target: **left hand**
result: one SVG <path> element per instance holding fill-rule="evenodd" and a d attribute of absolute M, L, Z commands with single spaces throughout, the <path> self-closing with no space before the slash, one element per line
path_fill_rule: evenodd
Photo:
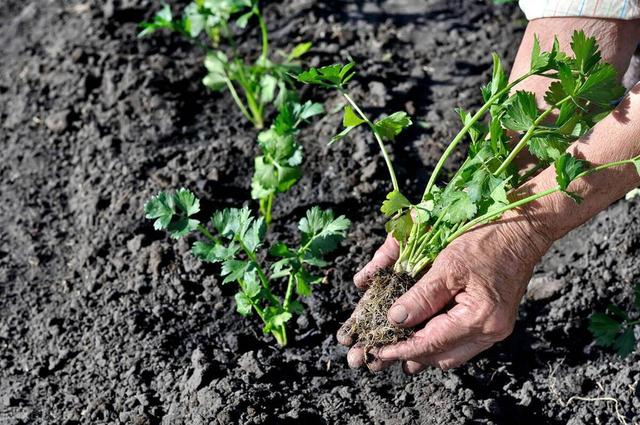
<path fill-rule="evenodd" d="M 388 321 L 403 327 L 414 327 L 426 321 L 425 325 L 407 340 L 370 351 L 373 358 L 366 363 L 373 371 L 382 370 L 397 361 L 403 361 L 403 370 L 410 375 L 431 366 L 447 369 L 460 365 L 509 335 L 513 329 L 519 304 L 536 264 L 551 245 L 551 240 L 536 229 L 526 217 L 514 213 L 493 223 L 478 227 L 456 239 L 440 253 L 429 271 L 405 294 L 396 301 L 388 313 Z M 354 279 L 359 286 L 366 286 L 366 277 L 376 268 L 391 265 L 398 247 L 390 237 L 366 267 Z M 349 352 L 347 357 L 351 368 L 364 366 L 364 350 L 356 344 Z M 348 334 L 349 320 L 338 333 L 338 342 L 350 346 L 354 337 Z M 448 304 L 453 304 L 449 310 L 441 312 Z M 358 313 L 357 306 L 354 315 Z"/>

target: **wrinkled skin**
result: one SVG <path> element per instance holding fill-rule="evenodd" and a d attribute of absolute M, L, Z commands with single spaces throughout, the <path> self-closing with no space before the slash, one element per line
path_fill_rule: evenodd
<path fill-rule="evenodd" d="M 402 362 L 405 373 L 415 374 L 430 366 L 448 369 L 460 365 L 509 335 L 513 330 L 518 307 L 535 266 L 551 245 L 551 241 L 540 232 L 523 216 L 511 214 L 494 223 L 477 228 L 456 239 L 439 255 L 429 271 L 389 309 L 388 320 L 402 327 L 417 327 L 417 331 L 406 341 L 372 350 L 367 358 L 367 366 L 374 371 L 380 371 L 398 361 Z M 357 287 L 366 289 L 370 277 L 376 269 L 393 265 L 398 254 L 398 245 L 392 237 L 388 237 L 371 260 L 353 279 Z M 349 332 L 351 321 L 358 313 L 358 306 L 351 317 L 338 332 L 338 342 L 351 347 L 347 356 L 349 366 L 356 368 L 366 365 L 363 350 L 358 344 L 352 346 L 354 338 Z M 366 300 L 366 292 L 361 301 Z"/>

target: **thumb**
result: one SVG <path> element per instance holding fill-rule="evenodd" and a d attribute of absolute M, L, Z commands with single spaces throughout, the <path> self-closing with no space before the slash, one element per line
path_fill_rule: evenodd
<path fill-rule="evenodd" d="M 431 269 L 428 273 L 423 276 L 414 286 L 397 300 L 388 311 L 388 319 L 390 323 L 403 327 L 413 327 L 434 315 L 448 304 L 454 297 L 457 290 L 450 288 L 447 284 L 447 278 L 446 271 L 439 269 Z"/>

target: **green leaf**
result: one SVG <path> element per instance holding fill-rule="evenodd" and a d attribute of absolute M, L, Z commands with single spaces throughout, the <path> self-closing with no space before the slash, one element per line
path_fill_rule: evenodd
<path fill-rule="evenodd" d="M 356 127 L 346 127 L 339 133 L 331 138 L 329 145 L 331 145 L 336 142 L 344 138 L 349 132 L 355 128 Z"/>
<path fill-rule="evenodd" d="M 492 74 L 492 79 L 489 86 L 490 88 L 490 95 L 493 96 L 506 87 L 508 83 L 508 79 L 498 55 L 492 52 L 493 67 Z"/>
<path fill-rule="evenodd" d="M 335 218 L 331 210 L 322 210 L 316 206 L 306 212 L 306 216 L 301 220 L 298 227 L 302 235 L 302 241 L 301 245 L 307 249 L 312 256 L 319 257 L 334 250 L 339 242 L 343 240 L 346 236 L 346 232 L 350 226 L 350 222 L 346 217 L 342 216 Z"/>
<path fill-rule="evenodd" d="M 538 73 L 542 72 L 551 68 L 554 63 L 555 58 L 557 50 L 557 38 L 554 43 L 554 47 L 551 52 L 541 52 L 539 41 L 537 35 L 534 35 L 534 42 L 531 57 L 531 71 Z"/>
<path fill-rule="evenodd" d="M 174 30 L 173 18 L 170 6 L 165 4 L 160 11 L 158 11 L 151 22 L 144 22 L 139 25 L 143 29 L 138 35 L 138 37 L 143 37 L 148 35 L 160 29 L 165 29 Z"/>
<path fill-rule="evenodd" d="M 635 159 L 634 158 L 633 162 L 639 175 L 640 175 L 640 157 Z"/>
<path fill-rule="evenodd" d="M 305 280 L 299 277 L 299 275 L 296 275 L 296 293 L 301 296 L 310 296 L 312 291 L 311 292 L 311 288 Z"/>
<path fill-rule="evenodd" d="M 412 210 L 416 223 L 423 224 L 428 222 L 434 209 L 435 205 L 434 201 L 431 199 L 420 202 L 418 205 L 413 206 Z"/>
<path fill-rule="evenodd" d="M 382 205 L 381 210 L 382 213 L 387 216 L 392 216 L 398 212 L 398 211 L 411 206 L 410 202 L 403 194 L 395 190 L 388 193 L 385 200 Z"/>
<path fill-rule="evenodd" d="M 577 82 L 573 74 L 571 68 L 566 64 L 561 61 L 558 65 L 558 76 L 562 87 L 565 94 L 570 95 L 574 94 L 576 87 Z M 555 101 L 557 102 L 562 99 L 560 99 Z"/>
<path fill-rule="evenodd" d="M 636 342 L 634 331 L 633 327 L 628 327 L 624 332 L 615 339 L 613 346 L 618 355 L 624 358 L 630 354 L 635 350 Z"/>
<path fill-rule="evenodd" d="M 576 95 L 581 98 L 588 100 L 596 104 L 604 106 L 609 106 L 615 101 L 624 95 L 625 89 L 617 81 L 617 73 L 614 67 L 609 64 L 601 64 L 592 72 L 588 76 L 585 82 L 578 89 Z"/>
<path fill-rule="evenodd" d="M 399 111 L 379 120 L 374 123 L 374 131 L 380 135 L 384 140 L 393 141 L 397 135 L 412 124 L 411 120 L 405 112 Z"/>
<path fill-rule="evenodd" d="M 260 80 L 260 103 L 264 104 L 272 102 L 275 97 L 275 91 L 277 86 L 278 80 L 273 76 L 269 74 L 264 74 Z"/>
<path fill-rule="evenodd" d="M 248 269 L 250 265 L 249 261 L 230 259 L 228 259 L 223 262 L 221 270 L 221 276 L 225 277 L 222 283 L 225 284 L 243 278 Z"/>
<path fill-rule="evenodd" d="M 296 120 L 307 120 L 313 116 L 321 114 L 324 112 L 324 108 L 322 104 L 309 101 L 307 101 L 303 104 L 295 104 L 294 109 L 294 115 L 296 118 Z"/>
<path fill-rule="evenodd" d="M 601 58 L 596 41 L 595 37 L 586 37 L 585 32 L 581 30 L 579 31 L 574 31 L 571 43 L 571 47 L 574 53 L 575 61 L 577 67 L 582 73 L 587 73 L 599 62 Z"/>
<path fill-rule="evenodd" d="M 539 159 L 544 162 L 552 162 L 556 160 L 567 151 L 566 150 L 569 146 L 570 142 L 559 135 L 554 133 L 549 133 L 532 137 L 529 141 L 528 146 L 530 153 Z"/>
<path fill-rule="evenodd" d="M 241 237 L 241 241 L 242 241 L 246 249 L 250 252 L 255 252 L 260 245 L 263 241 L 266 233 L 266 226 L 264 221 L 262 217 L 258 217 L 260 218 L 254 220 Z"/>
<path fill-rule="evenodd" d="M 255 298 L 261 291 L 262 287 L 259 279 L 258 278 L 256 270 L 249 270 L 244 276 L 244 293 L 251 299 Z"/>
<path fill-rule="evenodd" d="M 242 292 L 237 292 L 234 297 L 236 304 L 236 309 L 239 314 L 246 317 L 252 314 L 252 303 L 250 298 L 246 294 Z"/>
<path fill-rule="evenodd" d="M 508 129 L 516 131 L 526 131 L 533 125 L 538 115 L 538 110 L 536 104 L 535 96 L 533 93 L 522 91 L 518 91 L 515 95 L 510 98 L 506 107 L 504 115 L 502 117 L 502 124 Z"/>
<path fill-rule="evenodd" d="M 199 221 L 188 217 L 199 212 L 199 201 L 191 192 L 183 188 L 178 190 L 175 194 L 171 196 L 161 192 L 145 204 L 145 210 L 146 218 L 151 219 L 155 219 L 154 226 L 155 230 L 160 230 L 165 229 L 169 232 L 171 237 L 176 239 L 186 235 L 197 228 Z"/>
<path fill-rule="evenodd" d="M 573 157 L 570 153 L 565 153 L 558 158 L 555 162 L 556 180 L 562 191 L 565 191 L 569 185 L 578 175 L 584 171 L 586 162 Z"/>
<path fill-rule="evenodd" d="M 607 347 L 612 346 L 621 327 L 621 324 L 607 315 L 602 313 L 594 313 L 591 317 L 589 328 L 590 331 L 593 335 L 599 345 Z"/>
<path fill-rule="evenodd" d="M 477 206 L 466 192 L 458 191 L 449 193 L 444 200 L 446 207 L 446 212 L 444 216 L 444 220 L 452 224 L 454 224 L 472 219 L 477 211 Z"/>
<path fill-rule="evenodd" d="M 413 223 L 412 219 L 409 212 L 407 212 L 395 218 L 393 218 L 386 223 L 385 226 L 386 232 L 390 234 L 399 242 L 405 242 L 409 237 Z"/>
<path fill-rule="evenodd" d="M 300 43 L 294 47 L 288 56 L 288 60 L 289 62 L 299 58 L 311 49 L 313 43 L 309 42 L 302 42 L 304 43 Z"/>
<path fill-rule="evenodd" d="M 236 21 L 236 25 L 240 28 L 243 29 L 247 26 L 250 19 L 254 14 L 254 13 L 255 12 L 251 11 L 241 15 Z"/>
<path fill-rule="evenodd" d="M 281 242 L 278 242 L 272 246 L 269 251 L 269 254 L 273 256 L 287 258 L 293 257 L 295 256 L 295 252 L 289 248 L 286 244 Z"/>
<path fill-rule="evenodd" d="M 240 247 L 236 244 L 231 244 L 227 247 L 219 243 L 196 241 L 192 247 L 192 253 L 202 261 L 214 263 L 226 260 L 233 257 L 237 252 Z"/>
<path fill-rule="evenodd" d="M 297 78 L 301 83 L 320 85 L 326 87 L 342 88 L 356 73 L 351 71 L 356 64 L 352 62 L 345 65 L 337 64 L 326 66 L 319 68 L 312 68 L 299 74 Z"/>
<path fill-rule="evenodd" d="M 343 125 L 345 127 L 350 127 L 355 128 L 366 121 L 362 119 L 357 115 L 356 115 L 352 108 L 348 105 L 344 106 Z"/>
<path fill-rule="evenodd" d="M 174 206 L 172 197 L 163 192 L 160 192 L 145 204 L 144 208 L 147 219 L 156 219 L 154 223 L 154 229 L 159 230 L 166 229 L 172 219 L 174 212 Z"/>

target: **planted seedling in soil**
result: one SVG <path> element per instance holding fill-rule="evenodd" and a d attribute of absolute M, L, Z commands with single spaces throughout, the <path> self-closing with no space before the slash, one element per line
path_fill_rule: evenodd
<path fill-rule="evenodd" d="M 208 225 L 194 218 L 200 211 L 200 201 L 187 189 L 181 189 L 173 194 L 161 192 L 145 204 L 146 218 L 154 220 L 154 228 L 167 231 L 173 239 L 178 239 L 193 233 L 198 233 L 201 238 L 193 243 L 192 253 L 204 262 L 221 264 L 220 274 L 223 284 L 235 283 L 239 287 L 235 297 L 236 311 L 243 316 L 249 316 L 256 312 L 263 324 L 262 331 L 273 336 L 281 347 L 288 344 L 287 324 L 295 314 L 302 312 L 303 307 L 298 298 L 311 295 L 313 286 L 321 282 L 323 278 L 315 273 L 320 268 L 328 266 L 325 256 L 336 249 L 338 245 L 344 238 L 350 223 L 344 216 L 335 217 L 330 210 L 324 211 L 317 207 L 311 208 L 299 223 L 300 243 L 295 248 L 283 242 L 276 242 L 268 251 L 269 256 L 278 258 L 267 269 L 265 259 L 267 251 L 264 247 L 266 227 L 263 217 L 254 218 L 248 208 L 231 208 L 213 212 Z M 277 289 L 285 281 L 284 294 L 278 294 Z"/>
<path fill-rule="evenodd" d="M 617 82 L 615 68 L 602 61 L 595 39 L 586 37 L 583 32 L 574 32 L 571 45 L 572 56 L 561 52 L 557 40 L 549 52 L 541 51 L 538 40 L 534 42 L 530 70 L 510 83 L 498 57 L 494 53 L 492 80 L 481 91 L 484 103 L 475 114 L 459 109 L 462 128 L 448 146 L 431 174 L 421 199 L 414 203 L 402 193 L 385 143 L 393 140 L 411 121 L 404 112 L 395 112 L 385 118 L 372 122 L 347 92 L 347 84 L 354 76 L 354 64 L 326 66 L 301 73 L 298 78 L 301 82 L 337 89 L 345 99 L 343 129 L 331 142 L 340 140 L 356 127 L 365 125 L 371 130 L 385 160 L 393 189 L 382 204 L 381 212 L 389 218 L 386 227 L 399 244 L 399 257 L 392 270 L 381 271 L 376 274 L 355 318 L 354 330 L 358 340 L 366 349 L 395 342 L 408 336 L 407 331 L 393 327 L 387 322 L 387 312 L 393 302 L 427 270 L 442 250 L 455 239 L 476 226 L 497 219 L 505 212 L 556 192 L 562 192 L 579 203 L 580 196 L 567 190 L 571 182 L 603 169 L 633 163 L 640 169 L 640 157 L 592 167 L 585 161 L 576 158 L 565 152 L 571 143 L 583 135 L 613 109 L 613 105 L 625 92 Z M 553 164 L 557 175 L 557 186 L 523 198 L 516 190 L 542 169 Z M 523 91 L 510 92 L 517 84 L 533 76 L 542 76 L 553 80 L 544 98 L 548 106 L 539 110 L 534 93 Z M 445 163 L 464 140 L 469 142 L 467 157 L 448 183 L 438 186 L 438 179 Z M 522 172 L 512 164 L 517 155 L 527 148 L 537 161 L 532 169 Z"/>
<path fill-rule="evenodd" d="M 214 91 L 228 90 L 242 113 L 256 128 L 260 129 L 264 127 L 265 106 L 272 103 L 279 107 L 289 98 L 296 95 L 290 75 L 295 73 L 300 69 L 296 61 L 311 48 L 311 43 L 306 42 L 297 45 L 289 53 L 281 53 L 279 62 L 273 59 L 270 51 L 268 31 L 262 12 L 256 0 L 196 0 L 185 7 L 181 17 L 174 17 L 170 7 L 166 5 L 154 16 L 153 20 L 141 24 L 142 30 L 139 36 L 146 36 L 158 30 L 164 29 L 182 34 L 206 51 L 204 63 L 208 73 L 203 80 L 203 84 Z M 261 49 L 256 59 L 241 56 L 236 39 L 236 32 L 247 28 L 252 21 L 256 21 L 259 29 Z M 201 42 L 202 34 L 207 39 L 206 43 Z"/>
<path fill-rule="evenodd" d="M 597 312 L 591 316 L 589 328 L 598 345 L 605 347 L 613 347 L 620 357 L 625 357 L 634 351 L 636 346 L 635 329 L 640 323 L 638 316 L 640 312 L 640 284 L 635 286 L 633 312 L 628 312 L 616 305 L 612 304 L 608 305 L 604 313 Z M 635 315 L 635 320 L 630 316 Z"/>
<path fill-rule="evenodd" d="M 259 201 L 261 214 L 269 226 L 272 219 L 272 208 L 275 197 L 279 194 L 285 192 L 301 178 L 302 150 L 296 139 L 299 125 L 313 116 L 323 112 L 322 105 L 310 102 L 300 103 L 292 75 L 298 73 L 300 69 L 297 60 L 311 48 L 311 43 L 300 43 L 288 53 L 280 53 L 279 62 L 271 58 L 267 28 L 257 0 L 197 0 L 185 7 L 181 18 L 175 18 L 169 6 L 165 5 L 155 16 L 152 21 L 141 24 L 143 30 L 139 36 L 145 36 L 163 28 L 185 35 L 206 51 L 204 63 L 208 73 L 203 80 L 204 85 L 215 91 L 228 90 L 243 115 L 260 130 L 264 127 L 266 105 L 273 103 L 279 112 L 271 126 L 258 134 L 258 144 L 262 155 L 255 157 L 255 169 L 252 181 L 252 198 Z M 246 29 L 251 21 L 258 21 L 261 49 L 256 61 L 241 56 L 237 45 L 235 31 Z M 208 41 L 202 44 L 203 33 Z"/>

